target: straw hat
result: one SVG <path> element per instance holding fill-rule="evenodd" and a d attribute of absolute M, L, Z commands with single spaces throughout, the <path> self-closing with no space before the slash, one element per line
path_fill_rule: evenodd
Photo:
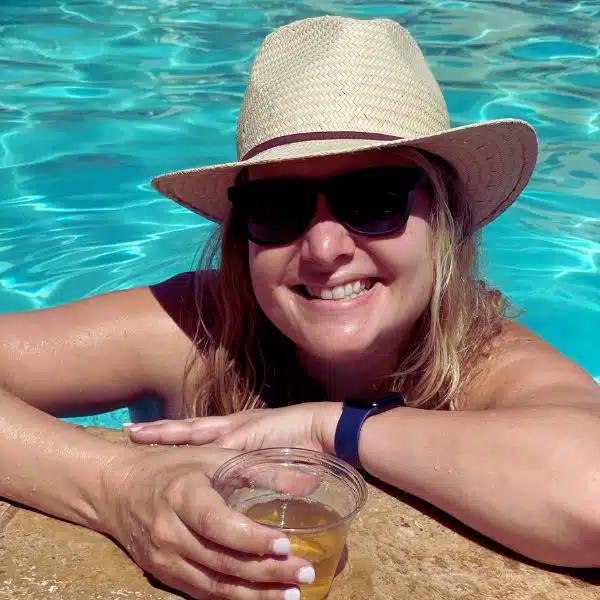
<path fill-rule="evenodd" d="M 462 196 L 472 205 L 474 227 L 479 228 L 504 211 L 525 187 L 534 168 L 537 154 L 537 140 L 533 129 L 524 121 L 509 119 L 494 120 L 451 129 L 447 108 L 441 91 L 416 42 L 406 30 L 391 20 L 364 20 L 327 16 L 297 21 L 276 30 L 266 37 L 253 62 L 237 125 L 237 162 L 178 171 L 157 177 L 151 182 L 157 191 L 213 221 L 222 221 L 230 209 L 226 191 L 243 166 L 349 153 L 376 148 L 414 147 L 438 155 L 455 168 Z"/>

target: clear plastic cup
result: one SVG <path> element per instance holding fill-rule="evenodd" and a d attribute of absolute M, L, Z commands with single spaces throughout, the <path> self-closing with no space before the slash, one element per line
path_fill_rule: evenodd
<path fill-rule="evenodd" d="M 310 560 L 315 570 L 316 578 L 313 584 L 300 586 L 302 600 L 321 600 L 327 597 L 345 546 L 348 530 L 352 521 L 364 506 L 367 498 L 367 486 L 359 472 L 344 461 L 320 452 L 293 448 L 271 448 L 244 453 L 224 463 L 213 476 L 212 485 L 223 497 L 231 508 L 247 515 L 255 521 L 279 529 L 291 542 L 291 554 Z"/>

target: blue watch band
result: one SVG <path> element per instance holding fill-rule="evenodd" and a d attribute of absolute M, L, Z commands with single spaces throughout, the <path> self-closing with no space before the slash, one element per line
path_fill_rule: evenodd
<path fill-rule="evenodd" d="M 400 393 L 391 394 L 387 393 L 383 398 L 376 400 L 350 398 L 344 401 L 344 406 L 336 430 L 334 443 L 336 456 L 357 468 L 361 468 L 359 457 L 359 444 L 360 432 L 365 421 L 371 416 L 396 407 L 405 406 L 404 399 Z"/>

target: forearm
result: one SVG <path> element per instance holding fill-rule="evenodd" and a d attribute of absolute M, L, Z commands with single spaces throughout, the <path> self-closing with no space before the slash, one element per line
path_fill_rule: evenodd
<path fill-rule="evenodd" d="M 111 443 L 91 435 L 82 430 L 63 422 L 28 405 L 0 389 L 0 497 L 21 503 L 57 517 L 71 521 L 97 530 L 105 531 L 98 509 L 102 507 L 104 489 L 101 475 L 106 466 L 124 450 Z"/>
<path fill-rule="evenodd" d="M 524 555 L 539 561 L 563 566 L 596 567 L 600 565 L 600 518 L 597 507 L 600 502 L 600 415 L 598 411 L 555 406 L 478 411 L 439 412 L 402 408 L 370 418 L 364 425 L 360 442 L 361 461 L 367 473 L 432 503 L 478 531 Z"/>

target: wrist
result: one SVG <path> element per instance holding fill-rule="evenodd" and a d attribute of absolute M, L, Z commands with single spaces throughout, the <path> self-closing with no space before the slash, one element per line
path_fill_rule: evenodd
<path fill-rule="evenodd" d="M 93 507 L 95 515 L 95 522 L 92 526 L 95 530 L 116 537 L 120 528 L 118 523 L 120 511 L 119 505 L 124 491 L 127 487 L 127 483 L 134 468 L 148 454 L 144 451 L 134 447 L 125 447 L 119 446 L 118 451 L 109 458 L 102 466 L 100 474 L 98 487 L 94 496 Z"/>
<path fill-rule="evenodd" d="M 322 402 L 322 414 L 320 432 L 320 442 L 324 452 L 335 456 L 335 436 L 338 423 L 342 414 L 343 404 L 342 402 Z"/>
<path fill-rule="evenodd" d="M 361 432 L 364 424 L 376 416 L 396 408 L 402 408 L 406 406 L 402 394 L 398 392 L 386 392 L 374 392 L 365 396 L 352 396 L 345 399 L 341 411 L 335 432 L 334 451 L 337 456 L 359 469 L 364 468 L 360 460 Z"/>
<path fill-rule="evenodd" d="M 416 460 L 414 456 L 415 445 L 414 434 L 418 430 L 414 417 L 424 410 L 403 407 L 375 415 L 366 420 L 362 428 L 359 443 L 359 454 L 363 468 L 367 473 L 411 493 L 415 493 L 413 489 L 408 487 L 415 471 Z M 427 440 L 424 430 L 418 437 L 419 441 Z M 402 452 L 398 452 L 398 440 L 402 440 Z"/>

